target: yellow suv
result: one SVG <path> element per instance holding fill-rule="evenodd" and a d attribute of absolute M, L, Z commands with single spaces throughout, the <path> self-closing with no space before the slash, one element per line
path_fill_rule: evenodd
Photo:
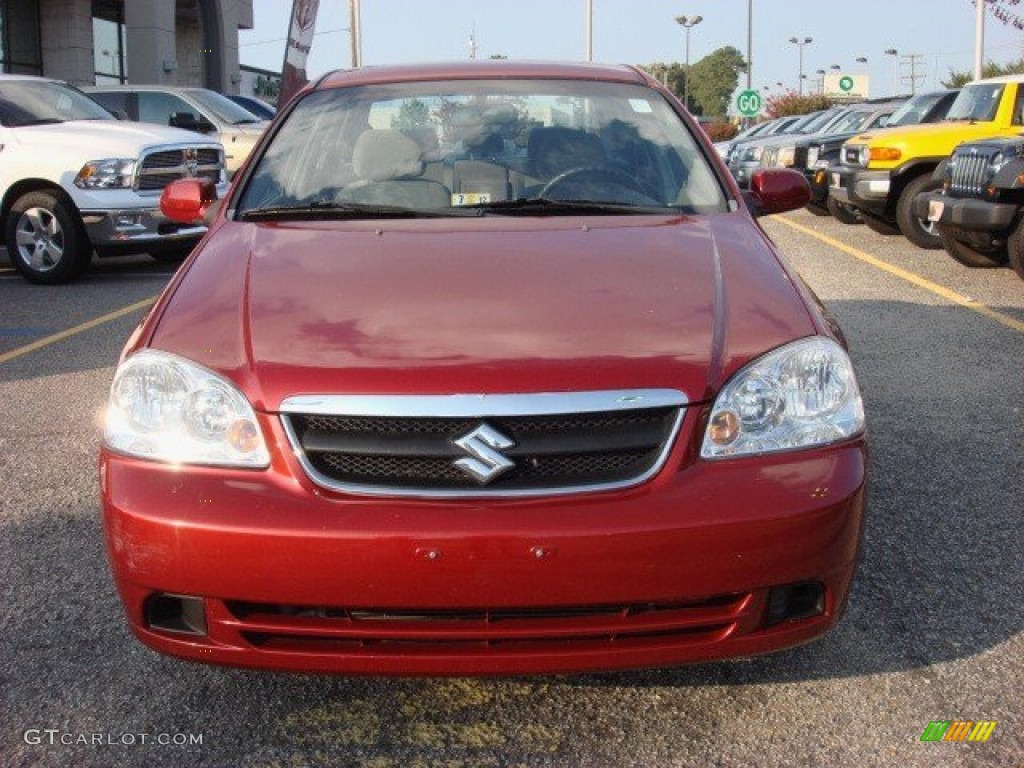
<path fill-rule="evenodd" d="M 859 210 L 866 225 L 883 234 L 902 234 L 921 248 L 942 248 L 934 223 L 916 216 L 913 200 L 917 194 L 941 188 L 941 179 L 933 179 L 934 170 L 961 142 L 989 137 L 1018 135 L 1024 125 L 1024 73 L 975 81 L 965 86 L 952 105 L 944 122 L 880 130 L 855 136 L 844 143 L 840 158 L 842 164 L 831 171 L 830 193 L 837 201 Z"/>

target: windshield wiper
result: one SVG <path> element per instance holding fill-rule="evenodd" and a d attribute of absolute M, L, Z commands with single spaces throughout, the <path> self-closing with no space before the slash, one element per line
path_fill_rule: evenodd
<path fill-rule="evenodd" d="M 489 202 L 466 207 L 464 208 L 481 210 L 487 213 L 493 213 L 513 215 L 521 213 L 529 214 L 542 213 L 550 215 L 583 214 L 599 215 L 604 214 L 639 214 L 664 213 L 678 210 L 667 206 L 648 206 L 593 200 L 565 200 L 540 197 L 534 198 L 518 198 L 514 200 Z"/>
<path fill-rule="evenodd" d="M 439 217 L 454 215 L 467 215 L 445 209 L 434 209 L 420 210 L 396 206 L 330 201 L 314 201 L 309 203 L 268 206 L 248 209 L 239 213 L 239 219 L 246 220 L 290 219 L 315 219 L 352 218 L 359 219 Z M 480 215 L 471 211 L 468 215 Z"/>

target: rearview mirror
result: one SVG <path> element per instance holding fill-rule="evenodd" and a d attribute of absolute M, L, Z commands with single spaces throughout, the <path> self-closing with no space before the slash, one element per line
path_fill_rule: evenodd
<path fill-rule="evenodd" d="M 752 173 L 749 192 L 744 192 L 744 198 L 751 213 L 756 217 L 780 213 L 801 208 L 811 201 L 811 191 L 808 183 L 803 174 L 789 169 L 775 168 L 761 168 Z"/>
<path fill-rule="evenodd" d="M 160 200 L 160 211 L 171 221 L 187 224 L 208 223 L 204 220 L 208 212 L 217 201 L 216 188 L 214 182 L 208 179 L 188 178 L 173 181 L 164 188 Z"/>

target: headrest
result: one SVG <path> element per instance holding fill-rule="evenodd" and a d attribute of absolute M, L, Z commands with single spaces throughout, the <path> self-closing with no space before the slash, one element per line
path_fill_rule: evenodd
<path fill-rule="evenodd" d="M 371 181 L 385 181 L 405 177 L 421 175 L 423 167 L 419 145 L 415 141 L 396 130 L 383 129 L 377 130 L 372 129 L 362 133 L 356 141 L 353 154 L 353 169 L 360 178 Z"/>

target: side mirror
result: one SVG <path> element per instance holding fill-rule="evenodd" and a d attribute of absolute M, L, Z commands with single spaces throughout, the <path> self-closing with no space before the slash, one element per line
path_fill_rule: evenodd
<path fill-rule="evenodd" d="M 811 192 L 809 184 L 803 174 L 789 169 L 773 168 L 756 169 L 752 174 L 749 192 L 744 192 L 744 198 L 752 215 L 756 217 L 786 212 L 804 207 L 811 201 Z"/>
<path fill-rule="evenodd" d="M 115 110 L 110 110 L 117 120 L 122 121 L 130 121 L 131 119 L 127 112 L 121 109 L 113 109 Z"/>
<path fill-rule="evenodd" d="M 187 178 L 173 181 L 164 188 L 160 200 L 160 211 L 171 221 L 187 224 L 207 223 L 205 219 L 207 213 L 217 201 L 216 188 L 214 182 L 208 179 Z"/>

